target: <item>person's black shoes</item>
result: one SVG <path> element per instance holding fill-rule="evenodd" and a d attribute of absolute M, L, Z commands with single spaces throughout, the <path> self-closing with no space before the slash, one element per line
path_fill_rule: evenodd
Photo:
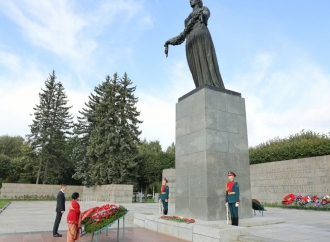
<path fill-rule="evenodd" d="M 62 237 L 62 235 L 57 233 L 58 234 L 53 235 L 53 237 Z"/>

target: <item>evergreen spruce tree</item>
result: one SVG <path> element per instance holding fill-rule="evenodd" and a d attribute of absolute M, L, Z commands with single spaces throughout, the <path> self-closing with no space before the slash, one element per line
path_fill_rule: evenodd
<path fill-rule="evenodd" d="M 77 164 L 75 178 L 83 180 L 83 184 L 88 185 L 119 184 L 132 184 L 136 179 L 138 174 L 136 156 L 138 151 L 137 146 L 141 132 L 138 129 L 138 124 L 142 122 L 138 119 L 139 113 L 136 108 L 136 104 L 138 100 L 134 95 L 135 87 L 131 87 L 132 83 L 126 74 L 121 78 L 115 73 L 112 79 L 108 76 L 102 84 L 95 88 L 95 94 L 91 94 L 88 103 L 81 113 L 82 117 L 79 118 L 77 128 L 77 134 L 81 136 L 81 143 L 86 145 L 85 155 L 85 159 L 78 161 Z M 80 152 L 84 152 L 81 146 L 79 147 L 77 157 L 82 156 Z"/>
<path fill-rule="evenodd" d="M 27 137 L 33 150 L 38 156 L 39 161 L 36 184 L 38 184 L 42 174 L 42 178 L 43 184 L 48 183 L 55 183 L 62 182 L 63 165 L 66 163 L 68 158 L 65 154 L 67 138 L 71 134 L 70 130 L 72 129 L 72 117 L 69 113 L 70 106 L 67 106 L 68 101 L 64 91 L 64 88 L 61 82 L 56 82 L 55 70 L 54 70 L 45 83 L 45 89 L 39 93 L 39 97 L 40 103 L 34 109 L 34 119 L 32 125 L 30 125 L 30 133 Z"/>

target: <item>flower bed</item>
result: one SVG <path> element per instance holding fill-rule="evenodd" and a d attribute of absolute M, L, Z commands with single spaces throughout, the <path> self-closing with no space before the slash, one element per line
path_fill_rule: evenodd
<path fill-rule="evenodd" d="M 93 233 L 100 230 L 126 214 L 127 213 L 127 209 L 125 207 L 112 204 L 107 204 L 100 207 L 95 207 L 87 210 L 82 213 L 82 224 L 86 233 Z"/>
<path fill-rule="evenodd" d="M 291 193 L 291 194 L 286 195 L 283 199 L 282 204 L 285 205 L 293 205 L 293 203 L 294 201 L 297 206 L 303 206 L 309 204 L 315 206 L 313 207 L 317 207 L 327 205 L 326 207 L 330 205 L 327 204 L 330 204 L 330 195 L 325 195 L 324 197 L 320 197 L 320 198 L 316 195 L 309 196 L 295 195 Z"/>
<path fill-rule="evenodd" d="M 195 220 L 191 218 L 184 218 L 180 216 L 172 216 L 168 215 L 164 215 L 159 218 L 163 219 L 177 222 L 192 223 L 195 223 Z"/>

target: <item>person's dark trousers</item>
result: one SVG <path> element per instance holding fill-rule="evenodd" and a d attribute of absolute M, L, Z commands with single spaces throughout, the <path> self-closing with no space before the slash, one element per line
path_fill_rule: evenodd
<path fill-rule="evenodd" d="M 238 226 L 238 207 L 235 206 L 235 203 L 228 203 L 229 208 L 231 216 L 232 221 L 232 225 Z"/>
<path fill-rule="evenodd" d="M 56 217 L 53 229 L 53 235 L 54 235 L 58 234 L 58 230 L 60 222 L 61 222 L 62 214 L 61 212 L 57 212 L 56 215 Z"/>
<path fill-rule="evenodd" d="M 163 203 L 164 212 L 163 210 L 164 215 L 167 215 L 168 209 L 168 202 L 166 202 L 166 201 L 162 199 L 162 205 Z"/>

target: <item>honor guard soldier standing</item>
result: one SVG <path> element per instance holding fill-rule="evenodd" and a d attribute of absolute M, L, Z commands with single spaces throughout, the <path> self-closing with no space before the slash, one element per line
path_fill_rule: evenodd
<path fill-rule="evenodd" d="M 229 171 L 228 173 L 228 177 L 229 181 L 226 186 L 226 207 L 229 206 L 230 213 L 232 222 L 232 225 L 238 226 L 238 219 L 239 221 L 238 212 L 238 207 L 240 203 L 239 197 L 240 195 L 238 182 L 233 181 L 235 176 L 236 178 L 236 174 L 233 172 Z"/>
<path fill-rule="evenodd" d="M 166 185 L 168 181 L 165 177 L 162 182 L 161 192 L 160 197 L 161 200 L 163 205 L 163 214 L 166 215 L 167 215 L 168 211 L 168 207 L 169 191 L 169 187 Z"/>

